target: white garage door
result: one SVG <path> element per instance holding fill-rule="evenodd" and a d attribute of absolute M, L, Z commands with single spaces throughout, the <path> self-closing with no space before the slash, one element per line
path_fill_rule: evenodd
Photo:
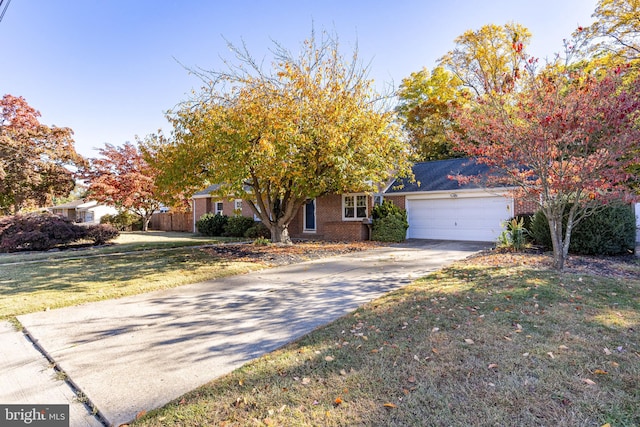
<path fill-rule="evenodd" d="M 409 226 L 407 238 L 458 240 L 479 241 L 495 241 L 498 237 L 502 230 L 502 222 L 512 217 L 511 199 L 501 196 L 473 197 L 460 197 L 454 198 L 449 197 L 437 199 L 406 199 Z"/>

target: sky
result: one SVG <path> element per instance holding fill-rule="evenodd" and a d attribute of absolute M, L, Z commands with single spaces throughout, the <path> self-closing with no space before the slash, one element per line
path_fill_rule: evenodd
<path fill-rule="evenodd" d="M 73 128 L 76 151 L 87 157 L 98 157 L 97 150 L 107 143 L 117 146 L 163 129 L 167 135 L 171 129 L 164 114 L 200 88 L 200 81 L 185 68 L 224 70 L 223 59 L 234 60 L 226 42 L 239 45 L 244 42 L 253 56 L 269 63 L 268 53 L 276 41 L 295 53 L 314 28 L 337 33 L 347 58 L 357 45 L 360 58 L 369 65 L 369 75 L 381 91 L 400 84 L 402 79 L 423 68 L 433 69 L 440 57 L 453 48 L 455 38 L 467 30 L 475 30 L 486 24 L 520 23 L 529 29 L 533 36 L 529 52 L 540 59 L 550 58 L 562 49 L 562 42 L 578 25 L 585 26 L 591 23 L 596 0 L 398 0 L 390 1 L 368 0 L 207 0 L 11 0 L 0 25 L 0 96 L 7 94 L 24 97 L 31 106 L 40 111 L 42 124 Z"/>

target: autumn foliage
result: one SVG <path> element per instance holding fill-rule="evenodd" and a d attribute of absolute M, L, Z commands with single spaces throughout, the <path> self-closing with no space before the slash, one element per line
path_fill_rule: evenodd
<path fill-rule="evenodd" d="M 451 134 L 459 149 L 491 167 L 493 175 L 481 178 L 485 185 L 504 185 L 516 187 L 516 197 L 537 203 L 548 218 L 552 236 L 556 269 L 562 269 L 568 250 L 572 228 L 598 205 L 627 196 L 627 181 L 631 178 L 625 169 L 638 160 L 629 155 L 637 146 L 640 136 L 638 125 L 640 109 L 640 80 L 636 78 L 630 85 L 621 85 L 626 69 L 616 68 L 602 77 L 559 67 L 550 67 L 528 80 L 526 89 L 507 97 L 485 97 L 480 99 L 475 107 L 460 112 L 457 118 L 466 135 Z M 565 209 L 569 205 L 567 226 L 563 233 L 562 220 Z M 460 178 L 466 180 L 478 178 Z"/>
<path fill-rule="evenodd" d="M 24 98 L 6 94 L 0 100 L 0 213 L 17 213 L 26 208 L 32 208 L 50 205 L 53 198 L 67 196 L 73 189 L 75 185 L 73 173 L 69 168 L 83 166 L 85 161 L 74 149 L 73 133 L 70 128 L 43 125 L 39 120 L 40 113 L 28 104 Z"/>
<path fill-rule="evenodd" d="M 142 221 L 144 231 L 146 231 L 152 214 L 160 207 L 160 203 L 155 183 L 156 170 L 145 162 L 141 151 L 131 143 L 127 142 L 121 147 L 117 147 L 110 144 L 99 150 L 101 157 L 90 159 L 90 167 L 83 172 L 82 176 L 89 184 L 88 194 L 94 199 L 102 203 L 116 207 L 123 211 L 130 211 L 137 215 Z"/>
<path fill-rule="evenodd" d="M 212 184 L 220 185 L 214 193 L 221 198 L 232 197 L 244 199 L 254 212 L 270 230 L 274 241 L 289 242 L 288 225 L 307 199 L 330 193 L 371 191 L 387 180 L 392 171 L 407 171 L 409 150 L 401 138 L 393 113 L 378 102 L 378 97 L 355 57 L 350 61 L 345 60 L 339 52 L 337 40 L 324 35 L 321 39 L 313 37 L 305 42 L 299 55 L 295 56 L 280 46 L 276 46 L 276 56 L 270 72 L 262 70 L 246 51 L 235 50 L 240 63 L 227 72 L 213 72 L 200 75 L 207 84 L 196 96 L 170 115 L 175 131 L 175 141 L 157 150 L 158 169 L 162 170 L 160 181 L 163 185 L 179 182 L 186 188 L 200 189 Z"/>

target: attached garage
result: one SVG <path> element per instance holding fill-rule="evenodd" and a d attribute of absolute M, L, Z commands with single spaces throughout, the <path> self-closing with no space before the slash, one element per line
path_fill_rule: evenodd
<path fill-rule="evenodd" d="M 406 208 L 409 226 L 406 238 L 495 242 L 503 229 L 503 222 L 514 216 L 514 198 L 505 196 L 509 189 L 496 187 L 488 189 L 472 182 L 457 181 L 456 176 L 477 177 L 481 178 L 489 173 L 488 167 L 469 158 L 458 158 L 428 162 L 415 163 L 412 169 L 415 179 L 398 179 L 388 187 L 384 194 L 400 206 Z"/>
<path fill-rule="evenodd" d="M 513 207 L 512 199 L 499 195 L 489 194 L 483 190 L 476 192 L 458 192 L 443 194 L 417 195 L 407 195 L 406 200 L 406 205 L 409 227 L 407 234 L 408 238 L 479 241 L 495 241 L 503 229 L 502 222 L 512 217 Z"/>

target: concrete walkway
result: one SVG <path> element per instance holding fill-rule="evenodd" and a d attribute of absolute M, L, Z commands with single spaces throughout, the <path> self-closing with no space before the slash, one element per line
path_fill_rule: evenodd
<path fill-rule="evenodd" d="M 422 241 L 318 260 L 129 297 L 19 316 L 19 320 L 37 345 L 68 375 L 70 381 L 87 396 L 99 411 L 99 417 L 108 425 L 119 425 L 134 419 L 139 412 L 159 407 L 187 392 L 299 337 L 350 312 L 362 304 L 488 246 L 476 243 Z M 76 418 L 71 425 L 84 425 L 85 420 Z M 0 390 L 8 379 L 0 373 Z"/>

